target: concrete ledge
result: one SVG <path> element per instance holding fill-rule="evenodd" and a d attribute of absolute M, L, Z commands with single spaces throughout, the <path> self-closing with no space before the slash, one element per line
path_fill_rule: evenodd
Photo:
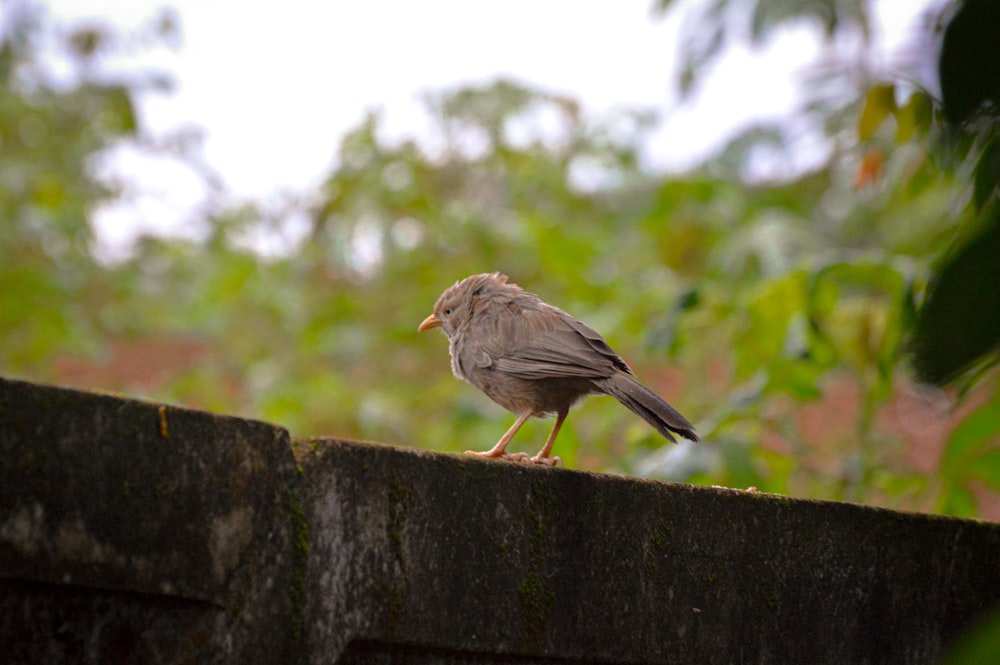
<path fill-rule="evenodd" d="M 120 649 L 124 639 L 117 625 L 139 628 L 126 642 L 148 657 L 133 662 L 156 662 L 142 647 L 147 637 L 161 647 L 177 640 L 179 632 L 195 631 L 207 652 L 282 656 L 293 636 L 288 587 L 294 553 L 294 484 L 298 477 L 285 430 L 265 424 L 112 397 L 0 379 L 0 613 L 4 618 L 22 617 L 21 621 L 4 621 L 0 629 L 1 652 L 30 654 L 51 653 L 50 659 L 24 658 L 24 662 L 101 662 L 102 648 Z M 94 658 L 78 661 L 70 656 L 78 649 L 92 649 Z M 53 650 L 62 640 L 70 644 L 65 651 Z M 59 628 L 39 619 L 52 616 Z M 146 625 L 158 626 L 147 634 Z"/>
<path fill-rule="evenodd" d="M 962 630 L 1000 605 L 1000 526 L 856 506 L 507 464 L 333 439 L 290 441 L 285 431 L 271 425 L 99 395 L 0 379 L 0 651 L 14 662 L 454 663 L 551 662 L 664 663 L 934 663 Z"/>

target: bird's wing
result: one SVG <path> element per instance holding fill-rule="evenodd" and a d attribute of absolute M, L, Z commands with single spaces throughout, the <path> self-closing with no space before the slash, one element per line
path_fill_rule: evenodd
<path fill-rule="evenodd" d="M 535 307 L 525 307 L 503 311 L 497 320 L 498 344 L 491 355 L 495 369 L 529 380 L 572 377 L 589 378 L 608 377 L 619 371 L 631 374 L 631 370 L 596 331 L 559 309 L 540 303 Z"/>

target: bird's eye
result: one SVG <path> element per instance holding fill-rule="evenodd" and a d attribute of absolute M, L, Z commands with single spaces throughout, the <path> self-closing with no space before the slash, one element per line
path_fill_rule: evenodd
<path fill-rule="evenodd" d="M 451 308 L 447 308 L 444 310 L 444 314 L 446 315 L 450 315 L 452 314 L 452 310 Z"/>

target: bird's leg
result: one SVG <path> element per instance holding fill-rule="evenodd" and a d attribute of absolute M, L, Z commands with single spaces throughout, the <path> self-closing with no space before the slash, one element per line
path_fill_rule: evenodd
<path fill-rule="evenodd" d="M 541 464 L 549 466 L 555 466 L 562 460 L 558 457 L 549 457 L 552 447 L 560 429 L 568 413 L 568 408 L 558 412 L 555 423 L 541 451 L 534 456 L 530 458 L 530 461 L 537 464 Z"/>
<path fill-rule="evenodd" d="M 492 449 L 483 452 L 473 451 L 466 451 L 466 454 L 482 457 L 491 458 L 503 458 L 518 461 L 528 461 L 527 455 L 523 453 L 509 454 L 504 451 L 516 433 L 528 419 L 531 415 L 531 411 L 526 411 L 520 415 Z"/>

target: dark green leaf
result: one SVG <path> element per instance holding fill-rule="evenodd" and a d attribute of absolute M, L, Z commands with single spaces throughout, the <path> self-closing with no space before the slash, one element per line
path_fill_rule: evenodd
<path fill-rule="evenodd" d="M 929 382 L 945 383 L 986 355 L 994 353 L 1000 343 L 1000 230 L 1000 207 L 994 206 L 983 212 L 985 220 L 979 234 L 948 258 L 932 282 L 927 296 L 919 311 L 914 344 L 915 355 L 914 364 L 920 376 Z"/>
<path fill-rule="evenodd" d="M 988 104 L 1000 105 L 1000 77 L 996 76 L 1000 68 L 1000 51 L 997 47 L 1000 22 L 1000 4 L 994 0 L 963 0 L 945 29 L 940 53 L 939 72 L 945 114 L 952 123 L 962 123 Z"/>
<path fill-rule="evenodd" d="M 976 208 L 980 209 L 990 200 L 1000 183 L 1000 144 L 995 138 L 987 142 L 982 149 L 980 156 L 976 164 L 973 176 L 973 201 Z"/>

